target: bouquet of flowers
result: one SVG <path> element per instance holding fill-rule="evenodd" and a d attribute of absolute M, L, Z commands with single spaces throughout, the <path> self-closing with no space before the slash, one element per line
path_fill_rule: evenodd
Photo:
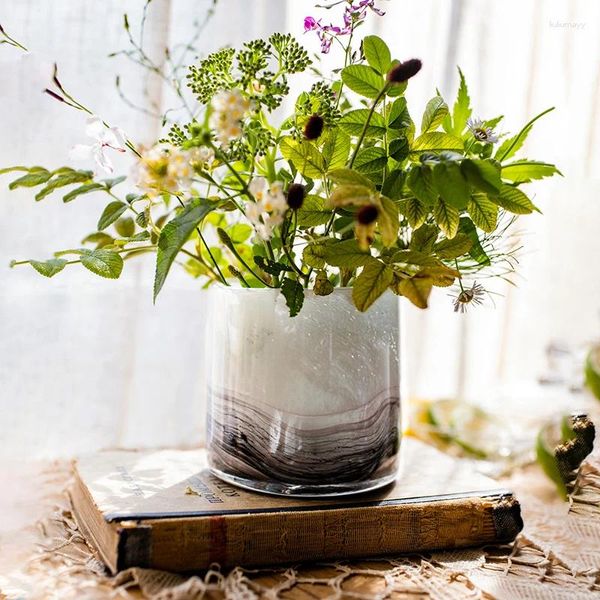
<path fill-rule="evenodd" d="M 433 286 L 456 286 L 455 310 L 480 302 L 485 289 L 473 279 L 483 270 L 499 275 L 512 268 L 511 254 L 504 243 L 515 216 L 538 210 L 523 189 L 524 184 L 560 173 L 553 164 L 516 157 L 539 114 L 514 135 L 496 133 L 503 117 L 475 119 L 463 72 L 456 99 L 451 108 L 438 92 L 431 98 L 418 120 L 403 95 L 410 81 L 423 68 L 420 59 L 395 60 L 384 40 L 371 34 L 359 40 L 357 32 L 369 14 L 384 15 L 373 0 L 339 0 L 324 8 L 340 7 L 344 15 L 340 26 L 309 16 L 303 24 L 307 33 L 319 35 L 323 54 L 339 49 L 340 67 L 327 74 L 292 35 L 279 33 L 245 43 L 241 49 L 225 48 L 173 73 L 170 82 L 183 100 L 186 86 L 195 99 L 182 122 L 166 122 L 164 138 L 150 148 L 141 148 L 120 129 L 105 122 L 66 90 L 56 72 L 46 93 L 67 106 L 89 113 L 87 132 L 94 142 L 73 148 L 72 159 L 96 161 L 96 171 L 67 166 L 54 169 L 20 166 L 2 169 L 0 173 L 21 172 L 8 188 L 36 188 L 36 201 L 60 191 L 65 204 L 91 193 L 106 195 L 109 200 L 93 231 L 83 239 L 81 248 L 58 251 L 48 260 L 15 260 L 12 265 L 29 264 L 42 276 L 53 277 L 69 265 L 79 264 L 101 277 L 118 279 L 126 261 L 148 252 L 156 254 L 154 298 L 159 294 L 175 261 L 204 285 L 280 288 L 292 316 L 301 310 L 306 288 L 318 295 L 329 295 L 336 286 L 350 287 L 357 310 L 366 311 L 387 289 L 425 309 Z M 106 178 L 100 171 L 112 172 L 110 156 L 114 151 L 133 153 L 136 163 L 132 175 Z M 290 98 L 289 78 L 308 70 L 314 74 L 314 83 L 296 98 Z M 149 60 L 124 19 L 134 55 L 143 64 Z M 25 49 L 1 28 L 4 43 Z M 118 193 L 128 181 L 128 193 Z M 289 116 L 281 119 L 280 106 Z"/>

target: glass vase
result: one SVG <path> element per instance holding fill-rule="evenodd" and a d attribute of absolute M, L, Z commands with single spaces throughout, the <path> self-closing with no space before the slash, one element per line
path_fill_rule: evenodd
<path fill-rule="evenodd" d="M 207 341 L 208 385 L 207 445 L 211 469 L 219 478 L 242 487 L 273 494 L 297 496 L 329 496 L 362 492 L 386 485 L 395 479 L 400 438 L 399 303 L 395 296 L 388 291 L 363 314 L 353 306 L 351 288 L 338 288 L 330 295 L 321 298 L 308 289 L 300 315 L 291 318 L 284 298 L 278 289 L 244 289 L 219 287 L 210 291 Z"/>

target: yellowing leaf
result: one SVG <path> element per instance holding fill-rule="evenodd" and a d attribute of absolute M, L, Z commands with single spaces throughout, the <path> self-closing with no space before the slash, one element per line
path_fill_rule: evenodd
<path fill-rule="evenodd" d="M 459 222 L 459 210 L 440 198 L 435 205 L 434 208 L 433 214 L 437 224 L 447 237 L 451 239 L 455 236 L 458 230 Z"/>
<path fill-rule="evenodd" d="M 373 259 L 365 265 L 365 266 L 354 282 L 353 291 L 353 300 L 356 307 L 362 312 L 366 311 L 386 290 L 393 281 L 393 269 L 389 266 L 377 259 Z"/>
<path fill-rule="evenodd" d="M 418 307 L 424 309 L 428 307 L 428 301 L 433 285 L 431 278 L 415 276 L 411 278 L 401 280 L 397 287 L 397 291 L 406 298 L 413 304 Z"/>

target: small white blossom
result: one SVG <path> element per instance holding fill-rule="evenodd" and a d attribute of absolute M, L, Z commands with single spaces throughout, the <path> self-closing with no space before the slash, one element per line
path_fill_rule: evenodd
<path fill-rule="evenodd" d="M 90 145 L 78 144 L 73 147 L 70 152 L 70 158 L 74 160 L 89 160 L 93 159 L 106 173 L 113 173 L 113 166 L 105 151 L 110 148 L 119 152 L 125 152 L 126 148 L 126 137 L 123 131 L 119 128 L 115 127 L 107 128 L 99 117 L 94 115 L 89 117 L 86 122 L 86 134 L 96 141 Z"/>
<path fill-rule="evenodd" d="M 467 119 L 467 126 L 472 133 L 475 138 L 479 141 L 492 144 L 498 142 L 498 137 L 491 127 L 486 127 L 484 121 L 480 119 Z"/>
<path fill-rule="evenodd" d="M 242 134 L 242 121 L 245 116 L 251 107 L 250 101 L 242 96 L 241 92 L 237 89 L 231 90 L 223 90 L 216 94 L 212 100 L 211 104 L 213 111 L 210 117 L 209 123 L 222 147 L 227 148 L 232 140 L 239 138 Z"/>
<path fill-rule="evenodd" d="M 281 182 L 275 182 L 269 186 L 267 180 L 261 177 L 256 177 L 250 183 L 248 187 L 250 192 L 255 197 L 255 202 L 247 205 L 246 210 L 246 216 L 253 226 L 259 238 L 263 240 L 268 240 L 272 238 L 274 228 L 283 223 L 285 213 L 287 209 L 287 203 Z"/>

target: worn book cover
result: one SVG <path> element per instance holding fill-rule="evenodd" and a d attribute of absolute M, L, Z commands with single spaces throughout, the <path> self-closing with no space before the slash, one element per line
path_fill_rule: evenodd
<path fill-rule="evenodd" d="M 395 484 L 378 491 L 339 499 L 300 499 L 269 496 L 240 489 L 223 482 L 209 472 L 203 450 L 108 451 L 82 458 L 75 463 L 75 481 L 71 493 L 75 517 L 84 535 L 113 572 L 133 566 L 179 571 L 201 570 L 216 562 L 222 566 L 279 564 L 329 559 L 354 558 L 512 541 L 522 527 L 519 504 L 510 491 L 502 488 L 494 481 L 473 471 L 467 462 L 454 459 L 412 438 L 404 438 L 401 452 L 402 464 Z"/>

